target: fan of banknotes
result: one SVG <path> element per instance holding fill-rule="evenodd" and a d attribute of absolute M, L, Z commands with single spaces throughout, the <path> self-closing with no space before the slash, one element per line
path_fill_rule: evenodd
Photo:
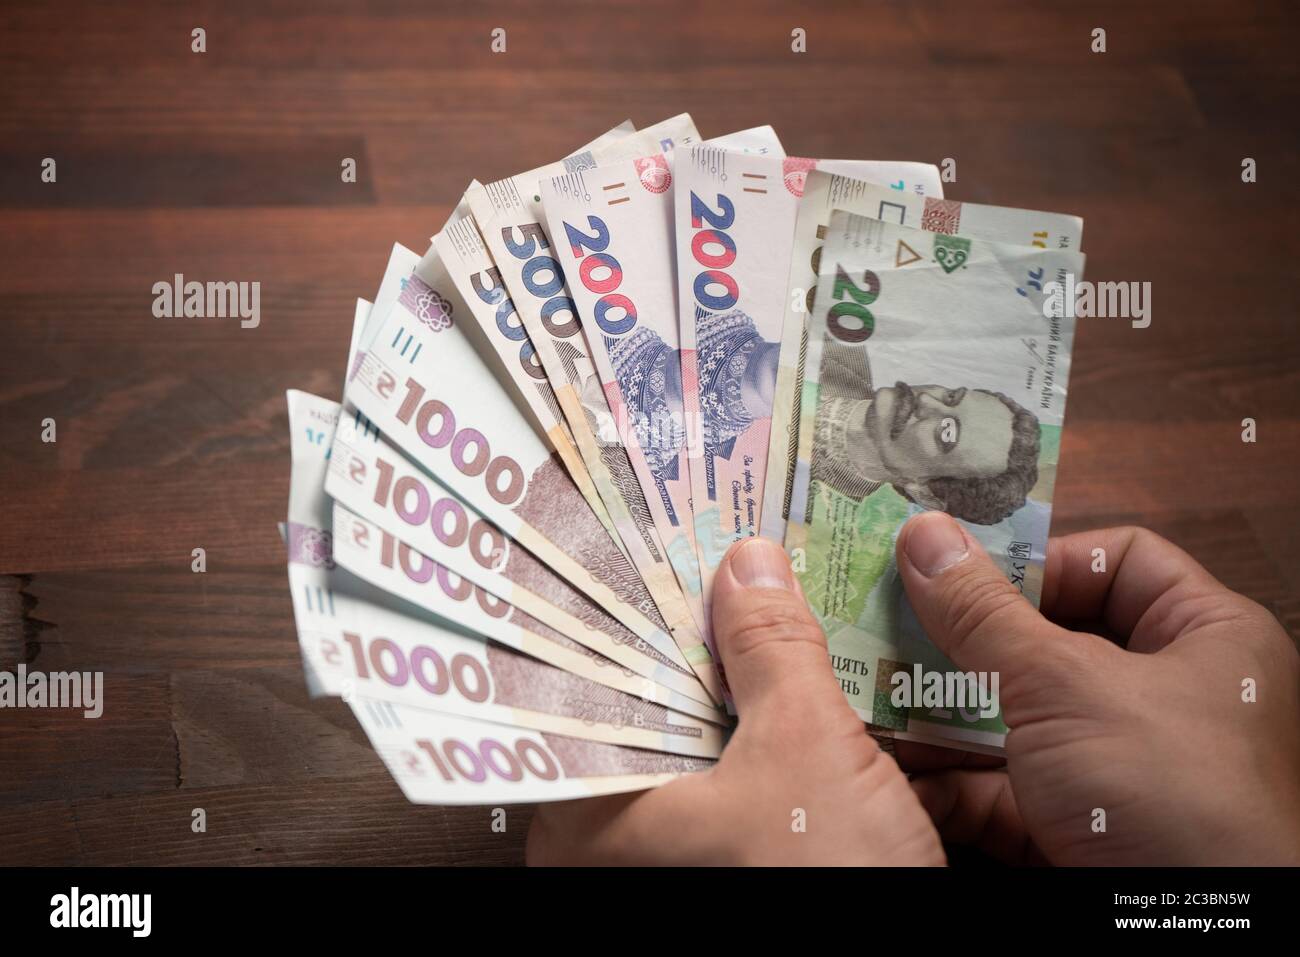
<path fill-rule="evenodd" d="M 1032 602 L 1040 591 L 1074 328 L 1059 285 L 1082 277 L 1080 218 L 947 200 L 931 164 L 789 158 L 769 126 L 704 141 L 686 114 L 638 132 L 625 123 L 557 163 L 469 189 L 423 255 L 395 245 L 374 301 L 357 301 L 341 404 L 296 390 L 288 393 L 293 468 L 286 537 L 290 586 L 306 674 L 312 693 L 343 696 L 409 801 L 438 804 L 530 803 L 647 788 L 711 766 L 735 721 L 710 625 L 711 580 L 731 543 L 758 534 L 783 543 L 828 638 L 832 666 L 868 733 L 996 753 L 1007 732 L 996 710 L 898 702 L 890 677 L 901 670 L 952 670 L 917 624 L 894 569 L 894 539 L 906 518 L 924 509 L 944 509 L 965 523 Z"/>

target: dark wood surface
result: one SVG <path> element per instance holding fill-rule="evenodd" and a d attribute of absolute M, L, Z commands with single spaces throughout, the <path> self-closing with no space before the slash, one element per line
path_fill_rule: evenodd
<path fill-rule="evenodd" d="M 0 668 L 106 671 L 106 713 L 95 722 L 61 711 L 0 712 L 0 864 L 452 863 L 520 861 L 528 810 L 511 813 L 506 834 L 492 833 L 488 809 L 423 809 L 407 805 L 341 703 L 306 698 L 276 524 L 285 514 L 289 461 L 284 390 L 293 386 L 337 398 L 355 296 L 372 296 L 394 240 L 420 250 L 471 178 L 492 179 L 555 159 L 628 116 L 641 125 L 688 110 L 706 136 L 770 121 L 791 154 L 958 161 L 951 197 L 1084 215 L 1089 279 L 1151 281 L 1154 322 L 1142 331 L 1119 319 L 1080 322 L 1055 510 L 1058 531 L 1137 521 L 1175 538 L 1229 584 L 1272 607 L 1294 632 L 1300 625 L 1300 376 L 1296 13 L 1279 3 L 833 3 L 450 3 L 227 2 L 4 5 L 0 30 Z M 261 281 L 262 325 L 249 331 L 230 320 L 154 320 L 151 285 L 180 271 L 189 279 Z M 507 54 L 490 53 L 490 30 L 507 29 Z M 57 184 L 39 182 L 44 156 L 57 158 Z M 808 30 L 808 53 L 790 52 L 792 28 Z M 192 27 L 206 28 L 208 53 L 190 52 Z M 1241 183 L 1242 158 L 1258 160 L 1258 183 Z M 192 548 L 207 549 L 207 574 L 190 572 Z M 1092 28 L 1106 28 L 1108 53 L 1090 52 Z M 358 182 L 340 182 L 340 161 L 358 160 Z M 207 834 L 190 832 L 191 811 L 207 810 Z M 57 420 L 57 444 L 41 443 L 43 418 Z M 1242 418 L 1257 420 L 1258 442 L 1241 442 Z"/>

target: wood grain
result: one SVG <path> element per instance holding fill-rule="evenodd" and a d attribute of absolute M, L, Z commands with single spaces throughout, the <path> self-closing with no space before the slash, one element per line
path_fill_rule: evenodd
<path fill-rule="evenodd" d="M 1297 21 L 1286 2 L 929 3 L 645 2 L 430 4 L 419 0 L 171 3 L 153 0 L 128 6 L 80 2 L 8 6 L 0 16 L 0 317 L 0 667 L 106 671 L 106 709 L 99 721 L 57 711 L 0 712 L 0 864 L 518 863 L 530 810 L 512 810 L 504 835 L 491 830 L 488 810 L 408 806 L 339 701 L 310 701 L 303 686 L 276 525 L 284 515 L 289 461 L 283 390 L 294 386 L 337 398 L 354 297 L 372 295 L 394 240 L 420 250 L 471 178 L 493 179 L 553 159 L 628 116 L 642 125 L 687 110 L 706 134 L 771 122 L 792 154 L 958 161 L 952 197 L 1082 214 L 1090 278 L 1152 282 L 1154 323 L 1141 331 L 1120 320 L 1084 320 L 1078 332 L 1056 505 L 1058 531 L 1141 522 L 1178 541 L 1228 584 L 1273 608 L 1294 634 L 1300 626 L 1300 345 L 1295 214 L 1299 175 Z M 260 281 L 263 322 L 153 319 L 151 285 L 179 273 L 191 279 Z M 490 30 L 508 29 L 508 53 L 489 52 Z M 207 29 L 208 53 L 189 52 L 192 27 Z M 1090 53 L 1090 30 L 1107 29 L 1108 53 Z M 190 550 L 207 549 L 208 573 L 190 573 Z M 807 30 L 808 53 L 790 53 L 792 28 Z M 1239 164 L 1255 157 L 1260 181 L 1243 185 Z M 340 182 L 342 158 L 357 159 L 358 182 Z M 58 160 L 56 185 L 38 177 L 45 156 Z M 57 420 L 58 443 L 40 442 L 43 418 Z M 1258 442 L 1239 441 L 1244 417 L 1257 420 Z M 207 833 L 190 830 L 195 807 L 208 812 Z"/>

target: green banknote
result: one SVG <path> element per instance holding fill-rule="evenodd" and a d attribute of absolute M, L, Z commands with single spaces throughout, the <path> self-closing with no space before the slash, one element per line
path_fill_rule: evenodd
<path fill-rule="evenodd" d="M 1075 320 L 1062 313 L 1053 285 L 1082 280 L 1084 256 L 1064 240 L 1055 248 L 1013 245 L 915 229 L 838 210 L 830 217 L 810 322 L 789 525 L 785 541 L 808 599 L 827 630 L 833 667 L 852 706 L 877 732 L 971 750 L 998 750 L 1007 732 L 996 704 L 988 708 L 895 704 L 895 673 L 956 671 L 924 635 L 903 591 L 894 560 L 894 543 L 906 518 L 925 509 L 947 510 L 979 541 L 1030 601 L 1039 602 Z"/>

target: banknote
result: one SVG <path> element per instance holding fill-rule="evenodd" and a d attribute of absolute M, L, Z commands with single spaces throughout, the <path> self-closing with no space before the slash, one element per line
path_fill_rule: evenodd
<path fill-rule="evenodd" d="M 595 162 L 590 157 L 593 151 L 603 151 L 608 149 L 611 144 L 635 132 L 635 126 L 631 120 L 626 120 L 578 149 L 567 158 L 575 162 Z M 378 321 L 388 314 L 392 301 L 400 291 L 400 286 L 392 291 L 390 296 L 385 295 L 383 283 L 375 301 L 376 306 L 366 324 L 361 337 L 361 349 L 368 348 L 378 330 Z M 448 224 L 471 215 L 468 204 L 462 196 L 447 220 Z M 477 179 L 470 183 L 471 188 L 477 184 Z"/>
<path fill-rule="evenodd" d="M 619 161 L 543 179 L 539 185 L 549 233 L 558 239 L 554 248 L 569 282 L 588 348 L 613 416 L 614 427 L 627 453 L 657 531 L 697 624 L 707 637 L 710 630 L 704 611 L 691 508 L 677 319 L 672 196 L 673 152 Z M 780 142 L 768 126 L 708 141 L 715 145 L 743 151 L 780 154 Z"/>
<path fill-rule="evenodd" d="M 573 587 L 573 579 L 583 577 L 589 567 L 602 569 L 601 581 L 622 577 L 635 581 L 635 572 L 593 521 L 596 531 L 581 525 L 584 514 L 590 516 L 557 464 L 538 449 L 524 449 L 530 475 L 548 480 L 542 492 L 542 508 L 569 503 L 568 527 L 587 534 L 576 542 L 588 566 L 582 566 L 551 545 L 548 563 L 543 563 L 472 505 L 410 462 L 381 434 L 375 422 L 350 403 L 344 407 L 343 426 L 335 431 L 325 491 L 358 515 L 367 518 L 435 560 L 571 638 L 645 677 L 711 708 L 713 699 L 697 680 L 671 638 L 646 618 L 629 615 L 639 630 L 629 628 Z M 451 363 L 497 402 L 495 421 L 505 425 L 516 423 L 478 364 L 480 359 L 462 340 L 449 335 L 439 342 Z M 361 353 L 349 364 L 356 370 L 350 382 L 365 381 L 385 353 L 385 342 L 377 341 L 369 352 Z M 428 436 L 429 422 L 421 415 L 414 418 L 420 436 Z M 393 260 L 405 255 L 402 270 L 415 255 L 398 247 Z M 467 470 L 474 478 L 493 470 L 491 465 Z M 407 425 L 386 409 L 388 422 Z M 515 435 L 521 443 L 531 434 L 526 428 Z M 465 456 L 452 459 L 455 468 L 464 468 Z M 440 429 L 455 417 L 450 407 Z M 509 526 L 516 530 L 524 527 L 516 516 Z M 416 355 L 424 350 L 422 341 L 412 351 Z M 458 403 L 473 390 L 462 390 Z M 456 453 L 457 440 L 446 441 Z M 539 493 L 535 480 L 529 494 Z M 410 378 L 406 388 L 419 386 Z M 412 273 L 410 284 L 420 280 Z"/>
<path fill-rule="evenodd" d="M 409 274 L 403 292 L 350 380 L 345 394 L 366 417 L 449 489 L 660 652 L 675 661 L 685 661 L 637 571 L 606 533 L 565 470 L 531 426 L 522 419 L 512 397 L 504 391 L 455 319 L 467 314 L 467 308 L 435 256 L 431 272 Z M 406 250 L 403 271 L 415 255 Z"/>
<path fill-rule="evenodd" d="M 724 720 L 714 707 L 659 684 L 593 650 L 584 628 L 603 629 L 617 641 L 634 641 L 635 637 L 584 597 L 548 574 L 532 576 L 551 600 L 563 606 L 570 615 L 557 619 L 586 639 L 586 644 L 574 639 L 409 546 L 390 533 L 335 504 L 333 523 L 333 553 L 338 564 L 379 588 L 454 621 L 458 625 L 595 682 L 715 723 Z M 363 327 L 367 324 L 372 307 L 362 299 L 357 302 L 347 368 L 354 369 Z M 352 435 L 366 437 L 368 423 L 355 408 L 348 410 Z M 444 543 L 459 549 L 461 568 L 474 558 L 467 541 L 450 540 Z M 319 427 L 316 441 L 323 454 L 331 447 L 333 425 L 328 433 Z M 317 409 L 323 420 L 334 421 L 329 405 Z M 516 569 L 531 568 L 526 553 L 516 560 Z"/>
<path fill-rule="evenodd" d="M 957 233 L 970 238 L 1043 248 L 1081 249 L 1082 219 L 1069 215 L 974 204 L 941 198 L 938 178 L 906 180 L 907 169 L 882 170 L 879 182 L 890 182 L 888 186 L 819 169 L 809 172 L 797 215 L 786 296 L 786 310 L 774 402 L 761 533 L 777 541 L 783 541 L 790 503 L 798 444 L 799 405 L 807 334 L 806 318 L 811 309 L 821 248 L 832 209 L 840 209 L 934 232 Z M 897 185 L 913 181 L 913 187 L 899 190 Z"/>
<path fill-rule="evenodd" d="M 567 672 L 490 640 L 485 633 L 456 628 L 450 618 L 394 608 L 393 598 L 335 564 L 334 532 L 355 532 L 355 526 L 331 520 L 334 509 L 323 489 L 328 446 L 316 440 L 338 414 L 338 404 L 293 390 L 288 394 L 292 461 L 287 532 L 289 576 L 301 651 L 316 693 L 346 696 L 354 694 L 534 729 L 619 744 L 714 758 L 722 747 L 722 729 Z M 437 582 L 445 597 L 438 610 L 475 600 L 484 617 L 509 616 L 513 608 L 446 570 L 399 549 L 389 538 L 389 565 L 400 565 L 414 581 Z"/>
<path fill-rule="evenodd" d="M 333 556 L 338 565 L 388 594 L 444 618 L 469 631 L 519 651 L 592 682 L 715 724 L 727 723 L 716 707 L 663 686 L 593 650 L 591 637 L 585 645 L 407 544 L 385 529 L 360 517 L 335 501 L 332 519 Z"/>
<path fill-rule="evenodd" d="M 700 632 L 707 632 L 693 534 L 675 319 L 675 289 L 671 245 L 670 153 L 550 178 L 539 183 L 549 234 L 557 238 L 554 251 L 570 281 L 569 289 L 585 332 L 585 343 L 612 415 L 613 426 L 629 460 L 655 528 Z"/>
<path fill-rule="evenodd" d="M 807 337 L 806 317 L 816 284 L 816 261 L 830 213 L 827 184 L 831 178 L 880 191 L 877 202 L 903 205 L 944 196 L 938 168 L 920 163 L 862 161 L 860 171 L 838 172 L 839 161 L 826 161 L 807 172 L 800 188 L 792 243 L 773 405 L 759 534 L 778 542 L 783 541 L 797 446 L 798 402 Z M 845 205 L 856 213 L 868 211 Z"/>
<path fill-rule="evenodd" d="M 674 220 L 684 407 L 687 424 L 696 539 L 706 615 L 710 614 L 713 575 L 731 543 L 758 534 L 776 374 L 784 313 L 784 295 L 798 198 L 808 173 L 820 161 L 805 158 L 746 154 L 707 143 L 679 150 L 675 161 Z M 855 161 L 822 161 L 844 171 L 870 171 L 871 165 Z"/>
<path fill-rule="evenodd" d="M 729 543 L 757 532 L 758 514 L 747 502 L 760 492 L 759 434 L 770 411 L 770 394 L 765 394 L 768 364 L 775 373 L 780 291 L 770 280 L 788 255 L 788 242 L 783 237 L 788 192 L 780 182 L 784 158 L 732 152 L 713 145 L 704 144 L 678 151 L 674 161 L 674 239 L 683 400 L 694 527 L 706 616 L 710 616 L 713 575 Z"/>
<path fill-rule="evenodd" d="M 891 703 L 892 674 L 918 665 L 928 672 L 955 670 L 926 638 L 904 596 L 893 559 L 897 531 L 910 515 L 929 508 L 948 511 L 980 542 L 1027 598 L 1036 604 L 1040 595 L 1074 328 L 1072 318 L 1045 318 L 1045 286 L 1083 273 L 1084 256 L 1075 249 L 1006 244 L 917 229 L 836 210 L 829 220 L 809 326 L 794 497 L 806 500 L 804 523 L 789 522 L 785 542 L 807 597 L 826 630 L 832 665 L 853 708 L 878 731 L 973 750 L 1001 747 L 1006 731 L 999 714 L 943 709 L 899 709 Z"/>
<path fill-rule="evenodd" d="M 594 156 L 583 156 L 605 151 L 615 142 L 637 131 L 632 120 L 626 120 L 612 128 L 594 140 L 581 147 L 566 158 L 576 163 L 586 162 L 590 163 L 594 162 Z M 444 229 L 452 223 L 470 216 L 471 212 L 467 199 L 463 193 L 444 225 Z M 480 184 L 476 178 L 471 183 L 466 192 Z"/>
<path fill-rule="evenodd" d="M 626 549 L 578 453 L 570 431 L 529 340 L 475 224 L 467 199 L 463 195 L 440 232 L 429 239 L 482 330 L 496 329 L 499 335 L 483 335 L 491 352 L 495 353 L 512 382 L 511 365 L 520 360 L 528 379 L 520 380 L 521 398 L 609 534 L 626 554 Z M 608 153 L 612 144 L 637 130 L 631 120 L 626 120 L 565 158 L 573 164 L 590 164 Z M 482 184 L 474 179 L 465 193 Z"/>
<path fill-rule="evenodd" d="M 416 270 L 427 275 L 432 265 L 430 256 L 437 256 L 475 320 L 465 325 L 475 327 L 501 365 L 498 371 L 503 379 L 514 384 L 530 415 L 557 455 L 577 487 L 610 536 L 626 555 L 626 549 L 579 453 L 554 393 L 492 259 L 472 217 L 468 216 L 451 222 L 432 238 L 432 246 Z"/>
<path fill-rule="evenodd" d="M 555 171 L 591 168 L 596 164 L 652 151 L 663 152 L 698 138 L 689 116 L 681 115 L 624 139 L 613 140 L 560 162 L 487 185 L 475 184 L 466 196 L 480 223 L 489 222 L 482 234 L 497 261 L 501 292 L 511 297 L 524 328 L 514 333 L 494 322 L 483 325 L 501 352 L 519 356 L 506 365 L 520 390 L 532 389 L 539 373 L 549 378 L 562 416 L 571 427 L 580 452 L 613 517 L 620 536 L 670 625 L 694 658 L 699 656 L 698 628 L 677 585 L 653 526 L 645 501 L 624 453 L 609 436 L 611 413 L 601 394 L 572 310 L 567 308 L 563 275 L 558 271 L 545 276 L 549 256 L 534 256 L 513 241 L 516 230 L 525 242 L 549 246 L 536 191 L 539 178 Z M 545 283 L 534 281 L 542 273 Z"/>
<path fill-rule="evenodd" d="M 628 119 L 602 134 L 594 140 L 580 148 L 577 152 L 586 152 L 601 149 L 637 131 L 635 125 L 632 120 Z"/>
<path fill-rule="evenodd" d="M 447 805 L 495 805 L 566 800 L 652 788 L 668 782 L 682 774 L 706 770 L 714 765 L 712 760 L 620 746 L 438 713 L 401 704 L 354 696 L 348 703 L 381 760 L 411 803 Z"/>
<path fill-rule="evenodd" d="M 923 164 L 881 164 L 855 160 L 814 160 L 793 156 L 744 156 L 703 143 L 679 156 L 675 199 L 676 255 L 686 420 L 694 425 L 690 466 L 695 516 L 695 535 L 707 611 L 714 573 L 729 544 L 759 532 L 780 344 L 784 334 L 785 288 L 797 206 L 808 173 L 820 164 L 862 176 L 900 175 L 906 189 L 925 189 L 937 180 L 937 169 Z"/>
<path fill-rule="evenodd" d="M 707 688 L 721 697 L 721 685 L 696 619 L 680 586 L 627 453 L 619 441 L 613 415 L 581 332 L 581 326 L 560 265 L 552 253 L 538 190 L 540 178 L 675 147 L 699 139 L 688 116 L 683 115 L 620 140 L 603 154 L 592 154 L 592 162 L 566 161 L 470 190 L 467 196 L 477 224 L 540 363 L 587 468 L 633 562 L 683 651 Z M 520 389 L 528 389 L 527 374 L 519 361 L 508 366 Z M 484 329 L 490 335 L 500 335 L 494 324 Z"/>
<path fill-rule="evenodd" d="M 378 432 L 358 429 L 345 408 L 331 447 L 325 490 L 335 501 L 451 571 L 637 674 L 711 707 L 714 701 L 699 682 L 668 635 L 660 630 L 643 637 L 628 629 L 470 505 L 452 493 L 407 459 Z"/>

